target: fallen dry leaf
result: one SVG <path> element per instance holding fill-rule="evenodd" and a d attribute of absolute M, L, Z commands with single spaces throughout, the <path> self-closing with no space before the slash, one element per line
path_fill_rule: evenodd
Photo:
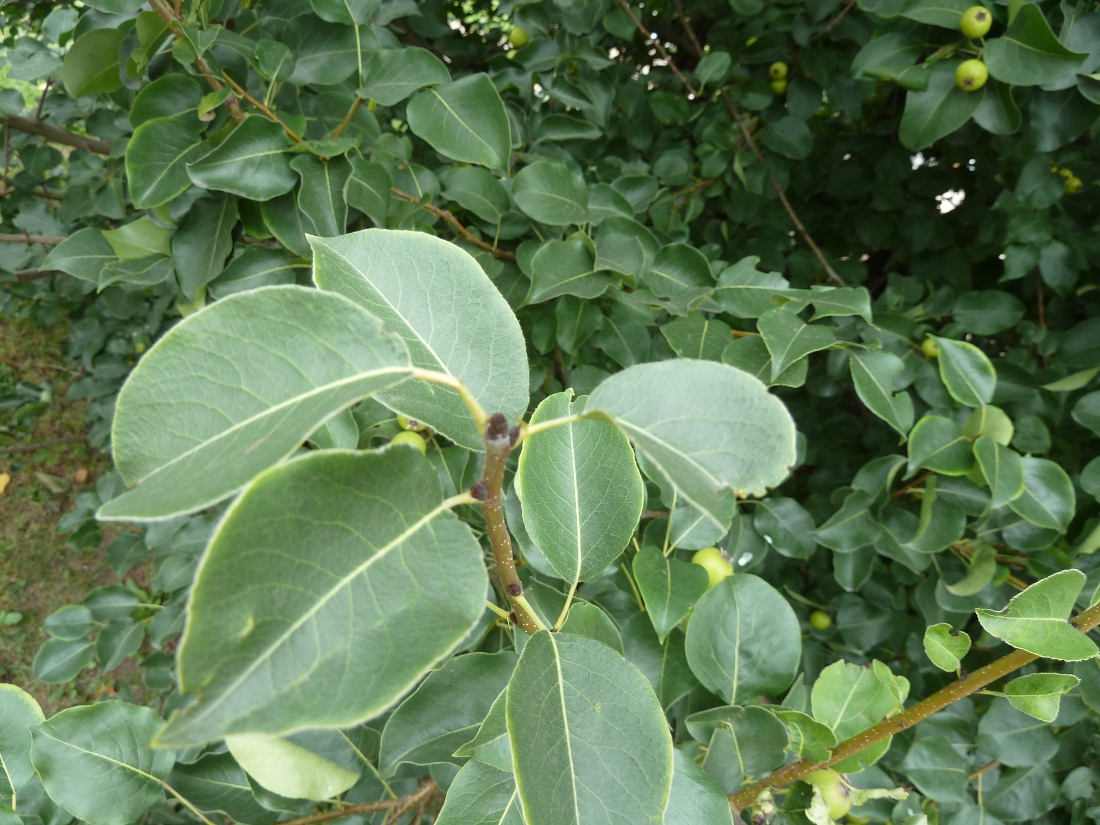
<path fill-rule="evenodd" d="M 11 477 L 8 473 L 0 473 L 0 494 L 4 493 L 10 481 Z"/>

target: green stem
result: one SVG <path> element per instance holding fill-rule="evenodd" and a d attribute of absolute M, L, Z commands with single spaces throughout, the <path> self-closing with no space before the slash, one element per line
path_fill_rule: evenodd
<path fill-rule="evenodd" d="M 885 720 L 839 744 L 833 751 L 829 759 L 819 762 L 800 760 L 729 796 L 731 808 L 738 812 L 754 803 L 758 796 L 765 790 L 781 788 L 816 771 L 837 763 L 889 737 L 902 732 L 951 704 L 979 691 L 987 685 L 1027 665 L 1041 657 L 1023 650 L 1016 650 L 968 676 L 949 685 L 900 713 Z M 1096 604 L 1069 621 L 1081 632 L 1087 632 L 1100 624 L 1100 604 Z"/>

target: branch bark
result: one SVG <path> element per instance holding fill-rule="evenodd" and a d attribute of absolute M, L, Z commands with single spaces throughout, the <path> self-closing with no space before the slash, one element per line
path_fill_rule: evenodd
<path fill-rule="evenodd" d="M 414 792 L 394 799 L 375 802 L 354 804 L 343 807 L 283 821 L 280 825 L 311 825 L 360 814 L 390 811 L 394 820 L 416 808 L 426 804 L 439 789 L 437 785 L 429 779 Z"/>
<path fill-rule="evenodd" d="M 51 142 L 70 146 L 88 152 L 103 155 L 109 155 L 113 144 L 106 140 L 80 135 L 50 123 L 16 115 L 9 115 L 4 119 L 4 123 L 8 128 L 43 137 Z"/>
<path fill-rule="evenodd" d="M 951 684 L 898 714 L 888 718 L 838 745 L 828 760 L 817 762 L 800 760 L 729 796 L 731 807 L 738 812 L 751 805 L 764 790 L 780 788 L 853 755 L 889 737 L 902 732 L 951 704 L 975 693 L 991 683 L 1016 671 L 1041 657 L 1023 650 L 1016 650 L 965 677 Z M 1100 603 L 1069 620 L 1071 624 L 1084 633 L 1100 625 Z"/>
<path fill-rule="evenodd" d="M 22 283 L 45 279 L 59 275 L 64 273 L 59 270 L 22 269 L 24 270 L 17 270 L 13 273 L 16 278 L 16 282 Z"/>
<path fill-rule="evenodd" d="M 25 234 L 8 234 L 0 233 L 0 243 L 15 243 L 40 244 L 52 246 L 57 245 L 66 240 L 66 237 L 23 233 Z"/>
<path fill-rule="evenodd" d="M 516 254 L 499 248 L 483 240 L 471 232 L 448 210 L 441 208 L 429 203 L 422 203 L 416 196 L 392 186 L 390 191 L 395 196 L 412 203 L 418 204 L 426 210 L 439 217 L 454 228 L 463 239 L 476 246 L 503 260 L 516 261 Z"/>

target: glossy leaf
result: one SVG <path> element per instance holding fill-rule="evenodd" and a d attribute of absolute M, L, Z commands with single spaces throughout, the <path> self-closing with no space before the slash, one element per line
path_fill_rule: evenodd
<path fill-rule="evenodd" d="M 252 115 L 247 118 L 212 152 L 187 167 L 191 179 L 198 187 L 227 192 L 258 201 L 266 201 L 290 191 L 297 181 L 286 150 L 288 138 L 280 125 L 262 116 Z"/>
<path fill-rule="evenodd" d="M 928 627 L 925 631 L 923 643 L 926 654 L 935 666 L 942 670 L 950 672 L 958 670 L 962 659 L 970 649 L 971 643 L 970 637 L 963 631 L 953 634 L 950 624 L 945 623 L 939 623 Z"/>
<path fill-rule="evenodd" d="M 418 93 L 407 105 L 408 127 L 441 154 L 455 161 L 474 163 L 494 169 L 507 168 L 511 150 L 511 133 L 503 102 L 489 77 L 484 74 L 472 74 L 452 83 L 437 86 Z"/>
<path fill-rule="evenodd" d="M 480 548 L 468 529 L 447 511 L 436 471 L 414 451 L 402 448 L 377 453 L 317 452 L 266 472 L 250 485 L 214 534 L 192 589 L 189 621 L 179 650 L 180 687 L 199 701 L 174 718 L 160 738 L 163 743 L 202 743 L 235 733 L 281 734 L 304 728 L 346 727 L 371 718 L 395 703 L 428 669 L 461 641 L 483 612 L 486 577 Z M 309 558 L 300 557 L 302 547 L 312 548 Z"/>
<path fill-rule="evenodd" d="M 848 352 L 850 370 L 856 391 L 862 401 L 873 413 L 891 426 L 904 438 L 912 425 L 914 414 L 912 399 L 906 391 L 894 392 L 894 381 L 904 368 L 901 359 L 891 353 L 884 351 L 863 352 L 853 349 Z"/>
<path fill-rule="evenodd" d="M 909 434 L 908 449 L 909 455 L 907 472 L 911 475 L 921 468 L 952 476 L 966 474 L 974 465 L 975 459 L 971 441 L 963 435 L 959 426 L 950 419 L 933 415 L 927 415 L 920 419 Z"/>
<path fill-rule="evenodd" d="M 462 763 L 453 757 L 454 752 L 473 738 L 494 702 L 506 686 L 517 661 L 514 653 L 507 651 L 493 654 L 473 653 L 454 658 L 428 676 L 415 692 L 401 703 L 388 720 L 382 734 L 379 770 L 383 776 L 390 777 L 402 763 L 425 765 L 442 762 Z"/>
<path fill-rule="evenodd" d="M 3 683 L 0 687 L 0 804 L 11 806 L 15 804 L 22 787 L 31 779 L 35 771 L 31 761 L 32 738 L 30 728 L 44 720 L 44 715 L 36 700 L 26 692 L 14 685 Z"/>
<path fill-rule="evenodd" d="M 996 508 L 1008 503 L 1020 496 L 1024 491 L 1024 468 L 1023 459 L 1014 451 L 996 442 L 989 435 L 983 435 L 974 442 L 973 451 L 983 475 L 988 483 L 992 494 L 990 507 Z"/>
<path fill-rule="evenodd" d="M 686 650 L 691 669 L 703 685 L 732 705 L 758 694 L 778 695 L 793 683 L 801 657 L 801 635 L 798 621 L 786 600 L 770 585 L 754 575 L 736 574 L 712 588 L 699 600 L 687 629 Z"/>
<path fill-rule="evenodd" d="M 978 408 L 991 403 L 996 382 L 996 373 L 992 364 L 983 352 L 973 345 L 965 342 L 942 338 L 934 338 L 939 350 L 938 360 L 941 379 L 952 397 L 961 404 L 968 407 Z"/>
<path fill-rule="evenodd" d="M 688 665 L 685 650 L 685 637 L 682 630 L 674 628 L 663 642 L 659 640 L 647 615 L 637 614 L 624 624 L 621 636 L 624 654 L 631 663 L 638 667 L 649 681 L 663 708 L 669 708 L 699 685 Z"/>
<path fill-rule="evenodd" d="M 1085 582 L 1084 574 L 1077 570 L 1064 570 L 1037 582 L 1015 596 L 1002 611 L 981 608 L 976 611 L 979 622 L 986 631 L 1016 648 L 1026 650 L 1039 656 L 1066 661 L 1078 661 L 1098 654 L 1096 643 L 1066 621 Z"/>
<path fill-rule="evenodd" d="M 1027 457 L 1022 459 L 1024 478 L 1024 489 L 1021 495 L 1008 503 L 1011 508 L 1029 522 L 1037 526 L 1062 532 L 1066 530 L 1075 513 L 1075 492 L 1068 475 L 1058 464 L 1046 459 Z"/>
<path fill-rule="evenodd" d="M 1080 684 L 1080 678 L 1067 674 L 1043 673 L 1033 673 L 1013 679 L 1005 685 L 1004 692 L 1007 699 L 1016 709 L 1047 723 L 1053 723 L 1058 715 L 1061 697 Z"/>
<path fill-rule="evenodd" d="M 257 825 L 267 825 L 277 818 L 277 813 L 263 807 L 256 798 L 245 772 L 230 753 L 206 755 L 196 762 L 189 764 L 177 763 L 167 782 L 200 810 L 206 812 L 221 812 L 236 821 Z"/>
<path fill-rule="evenodd" d="M 961 803 L 967 800 L 969 761 L 958 752 L 946 736 L 931 736 L 914 742 L 900 765 L 902 771 L 924 795 L 941 803 Z"/>
<path fill-rule="evenodd" d="M 137 128 L 126 149 L 126 164 L 127 178 L 134 206 L 138 208 L 152 208 L 172 200 L 191 185 L 186 166 L 204 153 L 202 138 L 191 128 L 175 117 L 149 119 Z"/>
<path fill-rule="evenodd" d="M 516 781 L 528 825 L 547 823 L 615 823 L 626 810 L 633 821 L 660 821 L 668 802 L 673 770 L 672 746 L 662 710 L 643 674 L 603 644 L 580 637 L 539 632 L 528 641 L 508 687 L 507 702 L 508 731 L 513 753 Z"/>
<path fill-rule="evenodd" d="M 152 709 L 111 701 L 95 705 L 70 708 L 31 728 L 33 765 L 51 798 L 73 815 L 94 825 L 127 825 L 163 800 L 165 794 L 162 784 L 168 777 L 175 759 L 171 751 L 150 749 L 149 744 L 164 723 Z"/>
<path fill-rule="evenodd" d="M 961 128 L 970 118 L 978 108 L 985 91 L 970 92 L 957 88 L 955 80 L 956 63 L 944 62 L 937 64 L 931 71 L 926 89 L 908 92 L 898 134 L 903 144 L 910 150 L 921 150 Z"/>
<path fill-rule="evenodd" d="M 319 287 L 348 297 L 382 320 L 386 328 L 406 342 L 414 366 L 452 375 L 462 381 L 487 411 L 504 413 L 512 420 L 525 411 L 528 403 L 528 368 L 523 335 L 511 309 L 474 259 L 456 246 L 421 233 L 366 230 L 337 238 L 311 240 L 315 256 L 314 279 Z M 380 395 L 379 399 L 399 413 L 426 423 L 467 449 L 481 449 L 481 437 L 465 404 L 452 389 L 417 381 Z M 451 285 L 446 289 L 435 288 L 441 281 Z"/>
<path fill-rule="evenodd" d="M 234 493 L 261 471 L 287 457 L 318 424 L 352 402 L 401 381 L 410 374 L 404 347 L 393 336 L 381 337 L 379 321 L 340 296 L 294 287 L 273 287 L 228 297 L 178 324 L 147 353 L 120 393 L 114 428 L 114 457 L 122 477 L 138 487 L 108 502 L 98 513 L 102 519 L 154 520 L 208 506 Z"/>
<path fill-rule="evenodd" d="M 529 436 L 525 441 L 517 473 L 517 490 L 523 505 L 523 521 L 533 541 L 545 555 L 559 577 L 570 583 L 587 580 L 599 574 L 621 554 L 635 532 L 644 505 L 644 487 L 630 445 L 622 430 L 607 422 L 595 419 L 584 419 Z M 585 400 L 570 400 L 571 393 L 558 393 L 543 400 L 529 421 L 531 426 L 582 412 Z"/>
<path fill-rule="evenodd" d="M 587 400 L 586 415 L 604 416 L 624 429 L 636 448 L 655 464 L 688 502 L 702 510 L 718 525 L 728 520 L 733 494 L 762 494 L 767 487 L 780 483 L 794 459 L 794 428 L 786 409 L 759 382 L 738 369 L 711 362 L 682 360 L 646 364 L 628 368 L 600 384 Z"/>
<path fill-rule="evenodd" d="M 433 54 L 425 49 L 411 47 L 398 49 L 384 49 L 373 54 L 363 67 L 362 84 L 358 93 L 360 97 L 371 99 L 384 106 L 393 106 L 425 86 L 449 83 L 452 77 L 445 65 Z"/>
<path fill-rule="evenodd" d="M 1033 86 L 1051 83 L 1073 75 L 1085 60 L 1087 55 L 1074 52 L 1064 46 L 1053 33 L 1039 6 L 1032 4 L 1022 4 L 1003 35 L 987 41 L 983 57 L 991 76 L 1005 83 L 1020 86 Z"/>
<path fill-rule="evenodd" d="M 321 800 L 332 798 L 349 789 L 359 778 L 358 774 L 301 745 L 283 738 L 262 734 L 250 733 L 226 736 L 226 745 L 235 760 L 261 787 L 285 797 Z"/>
<path fill-rule="evenodd" d="M 581 180 L 562 164 L 544 161 L 540 161 L 524 167 L 514 177 L 512 189 L 513 197 L 521 210 L 536 221 L 552 225 L 581 224 L 588 219 L 587 192 Z"/>
<path fill-rule="evenodd" d="M 708 577 L 706 571 L 699 565 L 679 560 L 675 557 L 667 558 L 656 547 L 644 547 L 634 558 L 632 569 L 639 590 L 645 602 L 647 613 L 659 640 L 663 643 L 671 630 L 685 618 L 708 587 Z"/>
<path fill-rule="evenodd" d="M 706 773 L 677 748 L 674 752 L 674 771 L 669 799 L 663 821 L 664 825 L 733 825 L 732 815 L 727 798 Z"/>
<path fill-rule="evenodd" d="M 877 723 L 900 707 L 905 697 L 898 694 L 896 685 L 887 676 L 889 669 L 882 673 L 881 666 L 857 666 L 841 660 L 824 668 L 812 687 L 811 698 L 813 718 L 831 728 L 838 741 L 842 741 Z"/>
<path fill-rule="evenodd" d="M 758 328 L 771 355 L 771 380 L 773 381 L 785 370 L 797 361 L 815 352 L 831 347 L 837 339 L 826 326 L 802 323 L 795 314 L 779 307 L 766 313 L 758 319 Z"/>

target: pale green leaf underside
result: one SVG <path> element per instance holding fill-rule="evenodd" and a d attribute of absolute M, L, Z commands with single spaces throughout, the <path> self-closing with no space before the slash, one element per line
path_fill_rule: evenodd
<path fill-rule="evenodd" d="M 436 470 L 413 450 L 395 447 L 379 453 L 316 452 L 273 469 L 257 478 L 230 510 L 213 537 L 197 574 L 179 657 L 180 686 L 200 701 L 172 719 L 160 739 L 165 744 L 200 744 L 236 733 L 286 734 L 304 728 L 344 728 L 369 719 L 395 703 L 430 668 L 459 643 L 483 611 L 487 580 L 481 549 L 468 528 L 446 510 Z"/>
<path fill-rule="evenodd" d="M 265 288 L 231 296 L 185 319 L 154 346 L 133 371 L 119 396 L 113 430 L 114 457 L 121 476 L 136 488 L 107 503 L 99 512 L 99 518 L 140 521 L 161 519 L 209 506 L 236 492 L 260 472 L 287 457 L 323 421 L 359 399 L 396 384 L 409 376 L 408 354 L 397 337 L 382 335 L 380 321 L 343 297 L 297 286 Z"/>
<path fill-rule="evenodd" d="M 358 774 L 306 748 L 282 738 L 263 734 L 242 734 L 226 737 L 226 745 L 237 763 L 262 787 L 284 797 L 320 800 L 332 798 L 352 787 L 359 778 Z"/>
<path fill-rule="evenodd" d="M 335 238 L 310 238 L 314 253 L 314 280 L 320 288 L 346 296 L 383 321 L 385 328 L 405 341 L 415 367 L 447 373 L 463 381 L 480 404 L 490 413 L 502 412 L 512 420 L 526 411 L 529 396 L 526 348 L 520 326 L 504 298 L 471 256 L 453 244 L 422 233 L 405 231 L 366 230 Z M 482 449 L 481 439 L 469 411 L 454 390 L 421 382 L 410 382 L 380 395 L 379 400 L 399 412 L 427 424 L 468 449 Z"/>
<path fill-rule="evenodd" d="M 510 771 L 504 771 L 480 761 L 472 760 L 461 769 L 448 789 L 443 807 L 436 821 L 436 825 L 525 825 L 514 777 Z"/>
<path fill-rule="evenodd" d="M 662 710 L 645 676 L 605 644 L 577 636 L 540 632 L 528 641 L 507 692 L 507 719 L 517 785 L 528 825 L 634 825 L 661 822 L 669 796 L 673 767 L 672 744 Z"/>
<path fill-rule="evenodd" d="M 12 805 L 11 791 L 18 792 L 21 786 L 31 778 L 34 772 L 30 757 L 31 737 L 28 727 L 44 720 L 43 712 L 33 697 L 15 685 L 0 683 L 0 805 Z"/>
<path fill-rule="evenodd" d="M 784 480 L 795 458 L 795 427 L 783 403 L 768 393 L 764 384 L 741 370 L 714 362 L 683 359 L 642 364 L 628 368 L 606 380 L 595 389 L 587 402 L 586 414 L 605 416 L 623 428 L 637 449 L 655 464 L 690 504 L 705 512 L 717 525 L 727 524 L 733 495 L 759 495 Z"/>
<path fill-rule="evenodd" d="M 605 421 L 588 419 L 537 433 L 525 441 L 519 464 L 517 486 L 523 506 L 523 521 L 532 539 L 561 578 L 570 583 L 586 580 L 602 572 L 625 549 L 638 523 L 644 503 L 644 487 L 628 440 L 620 429 Z M 570 402 L 571 391 L 551 395 L 540 404 L 529 424 L 575 415 L 584 401 Z"/>
<path fill-rule="evenodd" d="M 1025 650 L 1039 656 L 1067 661 L 1077 661 L 1090 658 L 1098 653 L 1097 646 L 1088 636 L 1069 624 L 1068 618 L 1077 597 L 1085 583 L 1085 576 L 1080 570 L 1064 570 L 1035 583 L 1014 597 L 1001 612 L 981 608 L 976 611 L 979 622 L 985 630 L 1015 648 Z"/>

